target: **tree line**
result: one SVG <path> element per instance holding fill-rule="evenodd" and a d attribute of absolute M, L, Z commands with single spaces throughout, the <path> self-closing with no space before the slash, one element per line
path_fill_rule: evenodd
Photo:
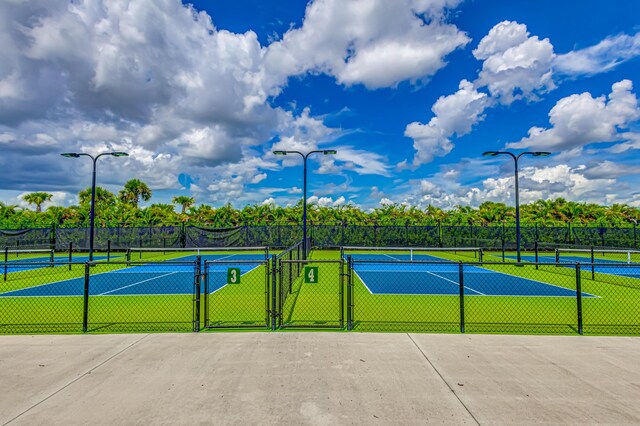
<path fill-rule="evenodd" d="M 294 206 L 284 207 L 270 204 L 246 206 L 238 210 L 229 204 L 216 208 L 203 203 L 198 205 L 193 197 L 183 196 L 174 197 L 171 204 L 153 203 L 145 207 L 140 207 L 140 202 L 152 200 L 152 191 L 144 182 L 133 178 L 125 184 L 122 190 L 115 194 L 101 187 L 96 187 L 96 204 L 95 208 L 96 226 L 104 227 L 123 226 L 175 225 L 182 223 L 190 225 L 213 227 L 226 227 L 244 224 L 281 224 L 302 222 L 302 199 Z M 366 211 L 353 204 L 330 207 L 308 204 L 308 220 L 316 224 L 346 223 L 351 225 L 376 223 L 380 225 L 431 225 L 435 224 L 489 226 L 515 223 L 515 208 L 502 203 L 487 201 L 475 208 L 459 205 L 447 211 L 431 205 L 424 208 L 399 204 L 389 204 Z M 624 204 L 602 205 L 569 201 L 562 198 L 551 200 L 541 200 L 521 205 L 521 221 L 522 225 L 561 226 L 568 223 L 579 225 L 606 227 L 630 227 L 640 219 L 640 209 Z M 78 192 L 78 204 L 66 207 L 51 206 L 43 210 L 41 206 L 52 199 L 52 194 L 44 192 L 32 192 L 22 197 L 33 209 L 0 203 L 0 229 L 18 229 L 52 227 L 72 227 L 87 226 L 89 222 L 91 187 Z"/>

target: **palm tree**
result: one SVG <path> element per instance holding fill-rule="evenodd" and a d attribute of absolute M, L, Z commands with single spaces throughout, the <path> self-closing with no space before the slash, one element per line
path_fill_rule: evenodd
<path fill-rule="evenodd" d="M 183 196 L 174 196 L 172 202 L 173 204 L 177 204 L 182 206 L 182 210 L 181 213 L 184 214 L 186 213 L 186 209 L 190 207 L 195 204 L 195 200 L 193 197 Z"/>
<path fill-rule="evenodd" d="M 23 195 L 22 199 L 29 204 L 34 204 L 36 207 L 36 212 L 39 213 L 42 211 L 42 204 L 45 202 L 50 201 L 53 195 L 49 193 L 43 192 L 34 192 L 27 194 Z"/>
<path fill-rule="evenodd" d="M 123 190 L 119 192 L 119 197 L 122 202 L 129 204 L 136 208 L 137 208 L 140 200 L 147 201 L 151 198 L 152 192 L 150 188 L 143 182 L 137 179 L 132 179 L 126 182 Z"/>
<path fill-rule="evenodd" d="M 111 192 L 99 186 L 96 186 L 95 199 L 97 204 L 113 205 L 116 203 L 116 199 L 115 195 Z M 90 203 L 91 195 L 91 188 L 89 187 L 79 192 L 78 196 L 79 198 L 79 202 L 81 205 Z"/>

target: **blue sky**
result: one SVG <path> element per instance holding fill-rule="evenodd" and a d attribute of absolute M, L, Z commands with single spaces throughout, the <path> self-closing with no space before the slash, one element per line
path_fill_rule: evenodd
<path fill-rule="evenodd" d="M 221 1 L 200 1 L 185 5 L 176 0 L 98 1 L 43 0 L 0 6 L 0 36 L 6 47 L 0 54 L 0 164 L 4 177 L 0 182 L 0 202 L 20 205 L 23 193 L 42 190 L 54 193 L 53 204 L 75 204 L 77 191 L 89 185 L 89 162 L 58 157 L 59 152 L 125 150 L 132 155 L 127 159 L 103 158 L 99 164 L 98 183 L 116 193 L 129 178 L 141 178 L 155 191 L 151 202 L 169 202 L 174 195 L 189 195 L 211 205 L 292 204 L 301 198 L 302 172 L 300 157 L 274 157 L 273 149 L 298 150 L 337 149 L 337 156 L 314 156 L 309 162 L 309 201 L 325 205 L 352 203 L 367 209 L 390 203 L 451 208 L 458 204 L 476 206 L 485 201 L 513 202 L 513 162 L 505 157 L 489 159 L 480 156 L 484 150 L 549 151 L 554 155 L 543 159 L 526 157 L 521 162 L 521 198 L 524 202 L 559 197 L 577 201 L 640 206 L 640 108 L 636 97 L 640 67 L 640 2 L 619 0 L 614 6 L 594 1 L 497 1 L 411 0 Z"/>

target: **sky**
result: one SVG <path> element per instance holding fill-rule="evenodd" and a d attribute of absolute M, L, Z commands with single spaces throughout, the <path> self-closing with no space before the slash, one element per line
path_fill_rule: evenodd
<path fill-rule="evenodd" d="M 252 204 L 293 205 L 302 198 L 303 169 L 300 155 L 274 156 L 273 150 L 309 151 L 335 149 L 336 155 L 311 154 L 308 160 L 308 202 L 326 206 L 353 204 L 367 210 L 393 203 L 424 207 L 430 204 L 445 209 L 494 201 L 514 205 L 514 161 L 506 156 L 482 157 L 484 150 L 551 151 L 551 157 L 522 156 L 519 162 L 520 202 L 557 198 L 609 205 L 622 202 L 640 208 L 640 108 L 637 97 L 640 80 L 640 2 L 633 0 L 610 2 L 582 0 L 520 2 L 457 0 L 220 0 L 185 3 L 175 0 L 3 0 L 0 11 L 0 202 L 27 207 L 21 196 L 34 190 L 53 193 L 52 205 L 77 204 L 77 193 L 91 184 L 91 160 L 62 158 L 60 152 L 98 153 L 113 150 L 129 152 L 128 158 L 103 157 L 97 162 L 98 185 L 117 193 L 128 179 L 137 178 L 147 183 L 154 193 L 150 203 L 170 203 L 174 196 L 186 195 L 216 207 L 229 203 L 238 208 Z"/>

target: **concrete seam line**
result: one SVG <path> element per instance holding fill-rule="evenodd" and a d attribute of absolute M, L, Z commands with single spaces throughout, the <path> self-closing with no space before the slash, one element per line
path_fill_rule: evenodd
<path fill-rule="evenodd" d="M 64 390 L 76 382 L 89 374 L 93 371 L 105 364 L 114 358 L 132 347 L 150 335 L 146 334 L 139 339 L 135 341 L 95 366 L 89 369 L 84 373 L 79 376 L 59 389 L 55 391 L 41 400 L 17 415 L 6 422 L 4 425 L 11 423 L 34 408 L 51 398 L 60 392 Z"/>
<path fill-rule="evenodd" d="M 442 375 L 435 366 L 430 360 L 422 349 L 412 337 L 408 332 L 406 334 L 425 359 L 433 369 L 438 375 L 443 382 L 444 382 L 451 392 L 465 409 L 468 413 L 479 426 L 480 423 L 470 410 Z"/>

